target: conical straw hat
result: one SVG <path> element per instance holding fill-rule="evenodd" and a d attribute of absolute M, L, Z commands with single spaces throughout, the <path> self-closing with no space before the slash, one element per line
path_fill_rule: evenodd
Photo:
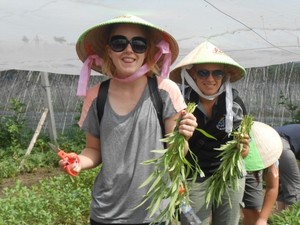
<path fill-rule="evenodd" d="M 195 64 L 205 64 L 209 63 L 218 64 L 224 64 L 226 68 L 226 74 L 230 76 L 230 82 L 234 82 L 242 78 L 246 73 L 245 69 L 235 61 L 233 59 L 211 43 L 206 41 L 199 45 L 179 62 L 170 73 L 170 78 L 177 83 L 181 83 L 181 72 L 182 68 Z"/>
<path fill-rule="evenodd" d="M 163 39 L 169 43 L 170 49 L 172 55 L 171 64 L 175 61 L 178 55 L 179 49 L 177 42 L 174 37 L 162 29 L 136 16 L 130 15 L 126 15 L 117 17 L 107 21 L 99 24 L 89 29 L 82 34 L 79 38 L 76 45 L 76 50 L 79 57 L 84 63 L 89 55 L 96 54 L 101 57 L 103 57 L 105 47 L 99 40 L 101 36 L 105 41 L 109 37 L 102 37 L 108 35 L 106 29 L 109 25 L 116 24 L 136 24 L 145 26 L 153 30 L 158 34 L 155 36 L 159 36 Z M 101 67 L 93 64 L 92 69 L 101 73 Z"/>
<path fill-rule="evenodd" d="M 276 162 L 279 158 L 282 152 L 283 146 L 281 138 L 277 131 L 273 128 L 265 123 L 254 121 L 253 126 L 252 124 L 250 135 L 251 139 L 250 144 L 250 150 L 248 155 L 245 159 L 246 171 L 256 171 L 264 169 L 270 166 Z"/>

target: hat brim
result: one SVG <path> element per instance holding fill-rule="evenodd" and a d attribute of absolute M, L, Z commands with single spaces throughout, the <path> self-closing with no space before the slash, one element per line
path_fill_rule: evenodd
<path fill-rule="evenodd" d="M 225 66 L 224 70 L 225 70 L 226 75 L 230 76 L 230 82 L 235 82 L 245 76 L 246 71 L 243 67 L 230 57 L 221 51 L 215 46 L 208 42 L 204 42 L 199 45 L 179 62 L 173 69 L 170 74 L 170 79 L 177 83 L 182 83 L 181 76 L 181 71 L 186 68 L 192 65 L 199 64 L 221 64 Z M 217 53 L 216 54 L 215 49 L 218 49 Z"/>
<path fill-rule="evenodd" d="M 175 61 L 178 56 L 179 51 L 179 47 L 176 40 L 172 35 L 160 28 L 155 26 L 152 24 L 138 17 L 134 16 L 120 16 L 122 17 L 117 17 L 103 23 L 97 25 L 89 29 L 82 34 L 79 38 L 76 44 L 76 51 L 80 60 L 84 63 L 89 55 L 96 54 L 103 58 L 105 51 L 105 47 L 100 41 L 101 35 L 106 35 L 105 32 L 110 25 L 115 24 L 135 24 L 145 26 L 152 29 L 156 34 L 156 36 L 160 37 L 169 43 L 170 50 L 172 54 L 171 63 Z M 93 64 L 91 68 L 96 71 L 102 73 L 101 67 Z M 162 58 L 160 59 L 158 63 L 160 66 Z M 104 41 L 106 38 L 104 36 Z"/>
<path fill-rule="evenodd" d="M 251 130 L 250 135 L 251 139 L 250 144 L 250 150 L 248 155 L 245 159 L 246 171 L 256 171 L 264 169 L 270 166 L 276 162 L 279 158 L 282 152 L 283 148 L 282 140 L 280 136 L 276 130 L 270 126 L 262 122 L 254 121 Z"/>

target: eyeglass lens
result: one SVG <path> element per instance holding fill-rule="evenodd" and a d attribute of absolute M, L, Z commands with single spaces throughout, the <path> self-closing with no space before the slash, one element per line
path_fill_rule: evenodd
<path fill-rule="evenodd" d="M 112 36 L 109 42 L 109 45 L 112 50 L 116 52 L 121 52 L 125 50 L 129 43 L 131 46 L 132 50 L 136 53 L 144 53 L 147 49 L 147 41 L 145 38 L 141 37 L 134 37 L 130 40 L 128 40 L 125 36 L 119 35 L 115 35 L 117 36 Z"/>
<path fill-rule="evenodd" d="M 198 70 L 197 73 L 198 77 L 201 78 L 208 78 L 210 75 L 211 73 L 212 75 L 215 79 L 222 79 L 225 74 L 224 71 L 220 70 L 215 70 L 211 71 L 207 70 Z"/>

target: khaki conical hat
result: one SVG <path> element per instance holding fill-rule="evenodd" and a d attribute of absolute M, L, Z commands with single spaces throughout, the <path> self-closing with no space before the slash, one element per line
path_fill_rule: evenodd
<path fill-rule="evenodd" d="M 251 130 L 250 135 L 251 139 L 250 144 L 250 150 L 248 155 L 245 159 L 246 171 L 256 171 L 264 169 L 270 166 L 276 162 L 279 158 L 283 150 L 283 146 L 281 138 L 277 131 L 273 128 L 265 123 L 254 121 Z"/>
<path fill-rule="evenodd" d="M 230 57 L 218 48 L 211 43 L 206 41 L 199 45 L 179 62 L 170 73 L 170 78 L 177 83 L 181 83 L 181 72 L 182 68 L 188 66 L 188 65 L 213 63 L 214 64 L 224 64 L 226 67 L 226 74 L 230 76 L 230 82 L 234 82 L 242 78 L 246 73 L 245 69 Z"/>
<path fill-rule="evenodd" d="M 159 36 L 163 39 L 169 43 L 171 54 L 172 52 L 172 58 L 171 62 L 173 63 L 176 59 L 178 55 L 179 49 L 177 42 L 174 37 L 162 29 L 136 16 L 130 15 L 126 15 L 117 17 L 107 21 L 99 24 L 89 29 L 82 34 L 79 38 L 76 45 L 76 50 L 79 57 L 83 63 L 89 55 L 96 54 L 101 57 L 103 57 L 105 46 L 100 46 L 102 45 L 99 40 L 99 37 L 107 35 L 105 31 L 106 27 L 113 24 L 135 24 L 142 25 L 154 30 L 158 34 L 155 36 Z M 101 73 L 101 67 L 93 64 L 92 69 Z M 109 37 L 104 38 L 105 41 Z"/>

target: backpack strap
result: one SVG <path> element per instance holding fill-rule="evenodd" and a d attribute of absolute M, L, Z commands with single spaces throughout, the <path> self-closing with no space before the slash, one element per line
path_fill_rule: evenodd
<path fill-rule="evenodd" d="M 110 79 L 109 79 L 102 82 L 101 82 L 98 93 L 97 101 L 97 105 L 98 119 L 100 125 L 101 121 L 103 114 L 106 101 L 108 92 L 109 85 L 110 83 Z"/>
<path fill-rule="evenodd" d="M 240 105 L 243 111 L 243 114 L 244 116 L 247 115 L 247 111 L 245 106 L 244 103 L 240 97 L 238 97 L 235 99 L 233 100 Z"/>
<path fill-rule="evenodd" d="M 247 115 L 247 111 L 244 103 L 240 97 L 239 98 L 238 91 L 236 89 L 232 89 L 233 97 L 233 101 L 239 104 L 241 107 L 243 111 L 243 115 Z"/>
<path fill-rule="evenodd" d="M 150 92 L 150 96 L 153 104 L 156 110 L 158 119 L 162 130 L 162 134 L 164 137 L 165 133 L 163 118 L 162 114 L 163 112 L 163 103 L 161 97 L 159 93 L 157 79 L 154 75 L 154 77 L 148 77 L 148 85 Z"/>

